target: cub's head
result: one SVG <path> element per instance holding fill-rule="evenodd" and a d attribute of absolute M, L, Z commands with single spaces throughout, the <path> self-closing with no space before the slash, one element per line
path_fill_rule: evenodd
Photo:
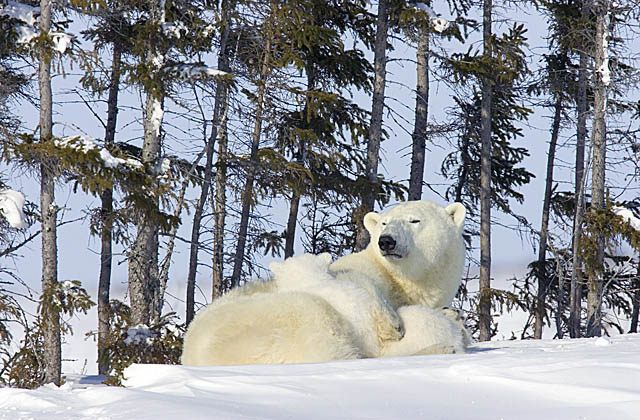
<path fill-rule="evenodd" d="M 269 268 L 273 273 L 278 286 L 282 289 L 289 289 L 295 286 L 299 286 L 303 280 L 307 285 L 310 281 L 315 281 L 319 279 L 324 279 L 328 275 L 328 268 L 333 259 L 329 253 L 324 253 L 316 255 L 306 253 L 288 258 L 283 261 L 274 261 L 269 264 Z"/>
<path fill-rule="evenodd" d="M 371 240 L 368 248 L 375 253 L 378 260 L 389 269 L 410 277 L 416 276 L 421 277 L 421 273 L 425 268 L 438 267 L 438 265 L 452 263 L 449 259 L 462 259 L 464 255 L 462 236 L 466 211 L 463 205 L 459 203 L 453 203 L 446 207 L 441 206 L 429 201 L 412 201 L 401 203 L 381 214 L 370 212 L 364 217 L 364 225 L 370 234 Z"/>

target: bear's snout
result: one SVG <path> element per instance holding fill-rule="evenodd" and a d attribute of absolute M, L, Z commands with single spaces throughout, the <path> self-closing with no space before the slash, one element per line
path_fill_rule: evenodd
<path fill-rule="evenodd" d="M 396 242 L 391 235 L 381 235 L 378 241 L 378 245 L 381 250 L 385 253 L 388 253 L 396 248 Z"/>

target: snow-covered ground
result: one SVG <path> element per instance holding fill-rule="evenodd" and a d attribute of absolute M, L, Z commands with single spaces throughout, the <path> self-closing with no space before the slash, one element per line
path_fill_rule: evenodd
<path fill-rule="evenodd" d="M 594 339 L 492 342 L 473 345 L 468 354 L 360 360 L 316 364 L 213 367 L 193 367 L 148 365 L 134 365 L 126 371 L 126 388 L 100 386 L 98 377 L 72 377 L 59 389 L 51 385 L 34 390 L 0 389 L 0 419 L 93 419 L 222 419 L 226 420 L 241 419 L 399 419 L 548 420 L 559 419 L 611 420 L 640 419 L 640 334 Z"/>

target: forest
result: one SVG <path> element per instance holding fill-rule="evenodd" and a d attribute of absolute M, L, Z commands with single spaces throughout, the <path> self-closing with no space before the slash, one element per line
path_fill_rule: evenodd
<path fill-rule="evenodd" d="M 465 232 L 468 270 L 454 303 L 466 314 L 468 329 L 476 340 L 489 341 L 497 334 L 496 315 L 518 310 L 528 314 L 519 339 L 540 339 L 546 329 L 557 339 L 637 332 L 640 307 L 640 61 L 640 6 L 636 0 L 544 0 L 501 2 L 490 0 L 449 0 L 441 2 L 340 0 L 117 0 L 20 1 L 0 0 L 0 319 L 0 384 L 31 388 L 47 383 L 61 384 L 62 337 L 73 333 L 71 320 L 97 306 L 98 371 L 112 384 L 120 384 L 123 370 L 133 363 L 179 363 L 182 335 L 199 308 L 253 278 L 266 275 L 262 257 L 285 258 L 301 252 L 331 253 L 334 258 L 366 247 L 369 238 L 361 223 L 365 214 L 400 201 L 425 199 L 463 203 L 468 211 Z M 67 224 L 80 224 L 99 244 L 100 264 L 94 267 L 97 295 L 91 296 L 82 282 L 59 278 L 58 247 L 70 240 L 57 232 Z M 533 244 L 536 254 L 508 290 L 492 287 L 492 255 L 503 245 L 491 241 L 497 223 L 506 220 Z M 15 269 L 27 246 L 41 249 L 41 285 L 35 289 Z M 166 303 L 171 270 L 180 270 L 186 280 L 185 313 L 175 313 Z M 65 187 L 100 204 L 71 219 L 56 195 Z M 128 280 L 126 300 L 111 297 L 113 263 L 125 259 Z M 409 163 L 391 177 L 385 146 L 396 136 Z M 37 180 L 40 201 L 25 199 L 18 180 L 27 176 Z M 545 147 L 545 173 L 527 166 L 532 147 Z M 536 219 L 519 214 L 522 204 L 542 202 Z M 525 196 L 521 190 L 535 179 L 542 187 L 537 197 Z M 544 48 L 530 48 L 529 33 L 541 31 Z M 409 87 L 392 67 L 398 63 L 412 75 Z M 389 92 L 402 83 L 410 96 L 399 98 Z M 212 290 L 203 304 L 196 290 Z M 180 245 L 188 249 L 186 258 L 175 251 Z M 25 301 L 37 305 L 37 311 L 25 310 Z"/>

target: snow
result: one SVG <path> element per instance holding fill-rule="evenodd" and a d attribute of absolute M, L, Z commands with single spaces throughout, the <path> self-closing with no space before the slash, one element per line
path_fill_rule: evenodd
<path fill-rule="evenodd" d="M 181 32 L 185 32 L 188 30 L 185 24 L 179 20 L 175 22 L 165 22 L 161 24 L 163 34 L 169 37 L 173 38 L 180 39 L 181 35 Z"/>
<path fill-rule="evenodd" d="M 145 343 L 150 344 L 156 338 L 156 334 L 151 331 L 147 325 L 140 324 L 127 330 L 127 336 L 124 340 L 124 343 L 128 345 L 131 344 L 136 344 Z"/>
<path fill-rule="evenodd" d="M 33 39 L 38 36 L 39 32 L 36 27 L 37 23 L 36 15 L 40 14 L 40 7 L 32 7 L 28 5 L 9 0 L 5 6 L 1 5 L 0 14 L 20 21 L 24 23 L 23 25 L 17 25 L 16 28 L 18 35 L 17 44 L 24 44 L 28 43 Z M 49 32 L 54 45 L 54 49 L 62 54 L 67 50 L 72 40 L 72 36 L 62 32 Z"/>
<path fill-rule="evenodd" d="M 160 102 L 156 99 L 152 99 L 152 113 L 150 118 L 151 128 L 157 137 L 160 133 L 160 129 L 162 121 L 163 115 L 163 110 Z"/>
<path fill-rule="evenodd" d="M 613 206 L 613 212 L 618 216 L 622 217 L 625 222 L 629 222 L 632 228 L 640 232 L 640 219 L 636 217 L 632 211 L 624 207 L 617 206 Z"/>
<path fill-rule="evenodd" d="M 449 21 L 443 18 L 436 18 L 431 21 L 435 31 L 439 32 L 440 33 L 446 30 L 450 25 Z"/>
<path fill-rule="evenodd" d="M 28 5 L 12 1 L 8 1 L 7 5 L 0 5 L 0 14 L 24 22 L 24 25 L 16 25 L 18 36 L 17 43 L 22 44 L 27 43 L 38 35 L 38 32 L 35 27 L 37 23 L 36 15 L 39 15 L 40 11 L 39 7 L 32 7 Z"/>
<path fill-rule="evenodd" d="M 360 360 L 313 364 L 210 367 L 191 367 L 160 365 L 133 365 L 125 371 L 125 388 L 101 386 L 99 377 L 69 377 L 63 387 L 45 386 L 35 390 L 0 388 L 0 419 L 60 420 L 69 418 L 94 419 L 239 419 L 394 419 L 555 420 L 565 419 L 616 420 L 637 419 L 640 411 L 640 334 L 611 337 L 607 347 L 598 346 L 599 339 L 542 340 L 489 342 L 473 345 L 468 354 Z"/>
<path fill-rule="evenodd" d="M 9 0 L 6 5 L 1 5 L 0 14 L 15 19 L 19 20 L 30 26 L 35 26 L 37 22 L 36 16 L 40 13 L 40 7 L 32 7 L 28 5 Z"/>
<path fill-rule="evenodd" d="M 54 145 L 61 148 L 69 148 L 81 152 L 85 154 L 93 150 L 99 150 L 98 155 L 104 163 L 105 167 L 110 168 L 117 168 L 122 166 L 134 169 L 139 169 L 143 168 L 143 164 L 139 160 L 132 158 L 128 158 L 126 159 L 114 157 L 108 150 L 103 147 L 98 145 L 97 140 L 91 137 L 85 136 L 68 136 L 70 137 L 59 138 L 54 140 Z"/>
<path fill-rule="evenodd" d="M 65 33 L 59 32 L 50 33 L 54 44 L 54 49 L 58 51 L 59 53 L 63 54 L 71 43 L 72 39 L 71 35 Z"/>
<path fill-rule="evenodd" d="M 608 31 L 610 23 L 610 14 L 608 11 L 605 17 L 605 32 L 603 38 L 602 45 L 603 55 L 604 53 L 603 61 L 600 67 L 595 71 L 600 73 L 602 82 L 605 86 L 609 86 L 611 81 L 611 75 L 609 67 L 608 42 Z"/>
<path fill-rule="evenodd" d="M 429 17 L 433 26 L 433 28 L 436 32 L 441 33 L 447 29 L 450 25 L 449 21 L 445 19 L 440 17 L 429 5 L 419 2 L 413 3 L 413 7 L 426 13 Z"/>
<path fill-rule="evenodd" d="M 415 8 L 422 11 L 426 13 L 429 17 L 434 18 L 438 16 L 436 12 L 428 5 L 424 3 L 418 2 L 414 4 Z"/>
<path fill-rule="evenodd" d="M 195 64 L 179 64 L 168 67 L 166 70 L 176 77 L 185 80 L 198 80 L 226 76 L 230 76 L 231 74 L 205 65 Z"/>
<path fill-rule="evenodd" d="M 0 191 L 0 213 L 8 222 L 11 227 L 18 229 L 22 229 L 28 227 L 23 210 L 25 199 L 22 193 L 9 189 L 5 189 Z"/>

